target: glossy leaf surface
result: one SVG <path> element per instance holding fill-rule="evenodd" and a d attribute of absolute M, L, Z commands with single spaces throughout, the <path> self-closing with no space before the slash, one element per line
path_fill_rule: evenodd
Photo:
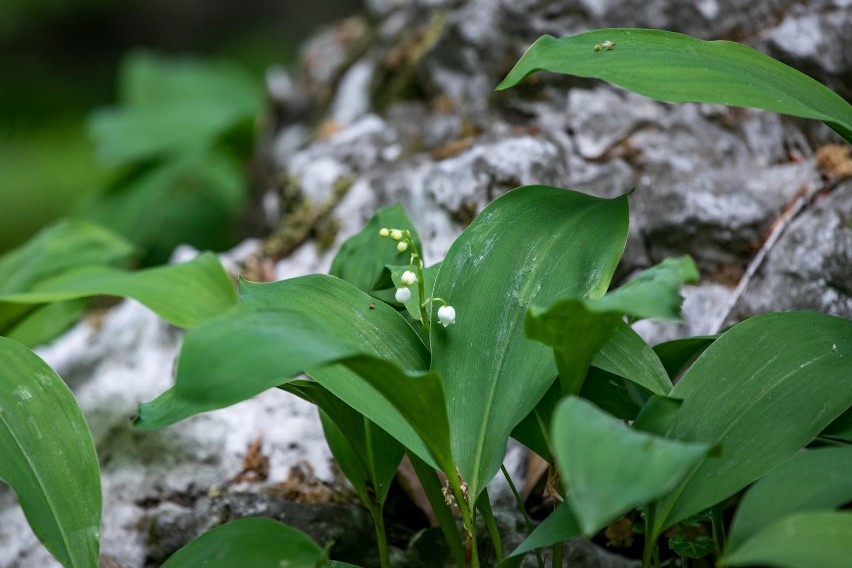
<path fill-rule="evenodd" d="M 724 560 L 730 566 L 769 566 L 785 568 L 847 568 L 852 557 L 852 511 L 826 512 L 802 513 L 785 518 L 766 528 L 725 556 Z"/>
<path fill-rule="evenodd" d="M 487 206 L 451 247 L 438 272 L 434 294 L 456 307 L 456 324 L 446 328 L 436 324 L 431 327 L 432 367 L 443 379 L 453 442 L 453 457 L 474 498 L 499 469 L 510 432 L 529 413 L 551 384 L 557 372 L 549 348 L 525 338 L 523 322 L 527 308 L 533 303 L 548 305 L 563 296 L 596 297 L 605 293 L 627 238 L 627 196 L 607 200 L 546 186 L 528 186 L 508 192 Z M 433 322 L 438 306 L 431 304 Z"/>
<path fill-rule="evenodd" d="M 660 30 L 622 28 L 597 30 L 559 39 L 546 35 L 536 40 L 497 89 L 505 89 L 517 84 L 531 73 L 540 70 L 601 79 L 651 98 L 667 102 L 698 102 L 750 107 L 823 121 L 852 143 L 852 107 L 841 97 L 810 77 L 760 52 L 741 44 L 728 41 L 704 41 L 686 35 Z M 604 42 L 613 42 L 612 49 L 595 49 Z"/>
<path fill-rule="evenodd" d="M 70 390 L 45 362 L 23 346 L 0 336 L 0 464 L 0 480 L 5 481 L 15 491 L 32 530 L 53 556 L 68 568 L 93 568 L 98 565 L 99 536 L 101 513 L 101 492 L 98 460 L 87 423 Z"/>
<path fill-rule="evenodd" d="M 270 519 L 262 518 L 243 518 L 218 527 L 203 534 L 179 550 L 165 561 L 162 568 L 194 568 L 202 566 L 212 568 L 233 568 L 239 566 L 250 566 L 254 568 L 316 568 L 325 561 L 325 553 L 312 539 L 302 532 Z"/>
<path fill-rule="evenodd" d="M 707 444 L 686 444 L 650 435 L 630 428 L 585 400 L 575 397 L 568 397 L 559 404 L 554 415 L 552 433 L 553 446 L 562 480 L 570 490 L 566 500 L 576 516 L 584 534 L 591 535 L 634 507 L 650 502 L 672 490 L 707 452 L 709 448 Z"/>
<path fill-rule="evenodd" d="M 204 320 L 221 314 L 236 304 L 237 298 L 231 282 L 215 255 L 207 253 L 185 264 L 153 268 L 136 272 L 129 272 L 102 266 L 96 266 L 70 271 L 43 281 L 26 292 L 0 295 L 0 301 L 20 303 L 40 303 L 60 301 L 99 295 L 130 297 L 144 304 L 164 319 L 180 327 L 192 327 Z"/>
<path fill-rule="evenodd" d="M 728 541 L 729 549 L 734 550 L 758 532 L 785 517 L 798 513 L 832 510 L 852 501 L 852 447 L 836 447 L 800 452 L 773 470 L 749 489 L 738 506 L 731 528 Z"/>
<path fill-rule="evenodd" d="M 666 436 L 683 441 L 722 445 L 722 456 L 704 461 L 672 495 L 660 503 L 656 533 L 676 522 L 726 499 L 788 459 L 817 436 L 822 429 L 852 405 L 852 321 L 828 315 L 803 312 L 759 315 L 735 326 L 722 335 L 698 358 L 669 395 L 684 401 L 666 432 Z"/>

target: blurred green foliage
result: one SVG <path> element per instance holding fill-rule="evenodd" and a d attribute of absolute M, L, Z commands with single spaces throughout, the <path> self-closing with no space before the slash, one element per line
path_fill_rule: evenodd
<path fill-rule="evenodd" d="M 237 221 L 245 200 L 247 185 L 245 169 L 252 153 L 255 121 L 263 101 L 262 86 L 254 77 L 235 65 L 223 62 L 159 56 L 149 52 L 137 52 L 125 58 L 120 74 L 118 106 L 93 112 L 88 124 L 98 164 L 111 170 L 111 182 L 84 201 L 79 209 L 80 215 L 102 224 L 125 236 L 145 252 L 143 259 L 147 265 L 165 262 L 176 245 L 186 242 L 200 249 L 222 250 L 236 243 Z"/>

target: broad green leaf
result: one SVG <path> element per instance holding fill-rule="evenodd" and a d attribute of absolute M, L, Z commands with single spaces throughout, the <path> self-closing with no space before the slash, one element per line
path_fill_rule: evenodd
<path fill-rule="evenodd" d="M 441 380 L 435 371 L 410 373 L 402 370 L 392 363 L 370 357 L 362 356 L 348 359 L 342 362 L 362 381 L 359 389 L 340 388 L 340 384 L 329 376 L 316 372 L 310 372 L 311 376 L 354 408 L 396 437 L 409 450 L 419 455 L 424 461 L 431 462 L 430 457 L 446 473 L 451 474 L 454 470 L 450 445 L 450 430 Z M 415 432 L 430 453 L 421 455 L 420 444 L 409 442 L 409 428 Z M 396 412 L 388 412 L 383 406 L 388 403 Z"/>
<path fill-rule="evenodd" d="M 566 500 L 572 509 L 584 534 L 591 535 L 636 506 L 648 503 L 671 491 L 708 452 L 709 446 L 705 444 L 687 444 L 669 440 L 631 429 L 585 400 L 569 396 L 560 403 L 555 412 L 552 430 L 553 446 L 562 480 L 570 490 Z"/>
<path fill-rule="evenodd" d="M 29 304 L 62 301 L 98 295 L 125 296 L 137 300 L 171 323 L 181 327 L 192 327 L 204 320 L 220 314 L 236 304 L 236 295 L 229 279 L 215 255 L 207 253 L 186 264 L 159 267 L 135 272 L 129 272 L 102 266 L 92 266 L 67 272 L 40 282 L 27 292 L 0 294 L 0 301 Z"/>
<path fill-rule="evenodd" d="M 99 535 L 101 516 L 101 491 L 97 456 L 87 423 L 70 390 L 45 362 L 23 346 L 0 336 L 0 462 L 0 478 L 14 490 L 33 532 L 57 560 L 67 567 L 92 568 L 98 564 Z"/>
<path fill-rule="evenodd" d="M 588 308 L 582 299 L 560 301 L 546 310 L 533 306 L 527 313 L 525 324 L 525 332 L 527 337 L 543 343 L 553 348 L 563 395 L 578 395 L 595 354 L 613 337 L 622 321 L 623 314 L 616 312 L 598 313 Z"/>
<path fill-rule="evenodd" d="M 852 552 L 852 511 L 824 512 L 802 513 L 787 517 L 764 529 L 723 558 L 727 566 L 769 566 L 783 568 L 848 568 Z"/>
<path fill-rule="evenodd" d="M 200 403 L 187 400 L 179 396 L 173 386 L 164 392 L 155 399 L 149 402 L 139 404 L 137 414 L 133 419 L 133 426 L 141 430 L 148 431 L 158 430 L 169 426 L 195 415 L 222 408 L 222 405 L 214 403 Z"/>
<path fill-rule="evenodd" d="M 28 314 L 8 331 L 5 336 L 30 348 L 47 342 L 56 337 L 80 319 L 81 315 L 85 312 L 87 301 L 83 299 L 78 299 L 52 303 L 38 307 Z"/>
<path fill-rule="evenodd" d="M 677 259 L 669 259 L 645 271 L 621 287 L 597 299 L 586 299 L 582 297 L 563 299 L 545 310 L 533 306 L 528 313 L 525 322 L 526 335 L 553 348 L 564 394 L 578 394 L 589 366 L 598 352 L 607 344 L 611 345 L 602 361 L 606 363 L 610 357 L 618 357 L 622 367 L 630 366 L 625 361 L 637 361 L 626 377 L 654 393 L 664 395 L 668 393 L 672 386 L 657 357 L 639 337 L 622 322 L 623 315 L 640 318 L 679 319 L 682 300 L 678 290 L 684 283 L 697 280 L 698 273 L 694 263 L 688 256 Z M 620 331 L 618 342 L 612 338 Z"/>
<path fill-rule="evenodd" d="M 67 271 L 89 265 L 106 265 L 128 259 L 134 252 L 133 246 L 122 237 L 100 226 L 84 221 L 65 219 L 44 229 L 22 246 L 0 257 L 0 293 L 7 294 L 23 292 L 27 291 L 39 282 Z"/>
<path fill-rule="evenodd" d="M 132 245 L 120 236 L 102 227 L 83 221 L 64 219 L 44 229 L 22 246 L 0 257 L 0 294 L 9 294 L 27 292 L 37 283 L 70 270 L 88 266 L 102 266 L 116 263 L 130 258 L 134 251 Z M 35 308 L 31 306 L 0 302 L 0 333 L 8 334 L 12 325 L 18 322 Z"/>
<path fill-rule="evenodd" d="M 660 359 L 645 341 L 628 325 L 622 323 L 617 326 L 615 334 L 601 348 L 594 357 L 592 361 L 592 366 L 626 379 L 652 392 L 659 394 L 666 394 L 672 389 L 672 384 Z"/>
<path fill-rule="evenodd" d="M 642 29 L 601 29 L 559 39 L 545 34 L 533 44 L 497 89 L 505 89 L 516 85 L 531 73 L 541 70 L 601 79 L 656 100 L 668 102 L 700 102 L 758 108 L 780 113 L 823 121 L 848 141 L 852 143 L 852 107 L 841 97 L 810 77 L 745 45 L 728 41 L 706 41 L 669 31 Z M 596 45 L 607 41 L 615 43 L 612 49 L 596 50 Z"/>
<path fill-rule="evenodd" d="M 761 530 L 786 517 L 799 513 L 832 510 L 852 501 L 852 447 L 826 448 L 802 452 L 775 468 L 748 490 L 737 509 L 731 528 L 727 545 L 729 550 L 734 550 Z"/>
<path fill-rule="evenodd" d="M 369 293 L 373 291 L 374 286 L 387 264 L 401 264 L 409 262 L 410 253 L 399 253 L 396 249 L 396 242 L 379 236 L 379 229 L 384 228 L 408 229 L 411 233 L 412 238 L 420 249 L 421 245 L 417 232 L 401 205 L 394 205 L 377 211 L 360 232 L 354 235 L 344 242 L 334 259 L 329 273 L 350 283 L 360 290 Z"/>
<path fill-rule="evenodd" d="M 161 55 L 146 51 L 136 51 L 123 58 L 119 78 L 120 103 L 133 107 L 142 108 L 158 108 L 172 104 L 197 102 L 202 99 L 241 109 L 244 114 L 252 115 L 261 109 L 263 93 L 261 83 L 240 67 L 226 61 L 202 60 L 192 58 Z"/>
<path fill-rule="evenodd" d="M 337 365 L 312 366 L 306 370 L 309 375 L 341 400 L 374 422 L 410 450 L 435 467 L 437 460 L 447 462 L 448 450 L 444 446 L 446 433 L 442 425 L 446 413 L 439 379 L 434 374 L 422 375 L 429 367 L 429 353 L 417 334 L 401 315 L 387 305 L 365 294 L 351 285 L 334 277 L 317 275 L 268 284 L 242 283 L 241 294 L 248 303 L 276 305 L 303 305 L 323 321 L 323 325 L 343 334 L 357 345 L 359 353 L 368 355 L 368 359 L 353 357 Z M 360 376 L 357 367 L 370 372 L 370 376 Z M 413 417 L 404 416 L 411 410 Z M 421 403 L 423 415 L 418 414 Z"/>
<path fill-rule="evenodd" d="M 698 281 L 699 275 L 696 265 L 689 256 L 677 258 L 668 258 L 657 265 L 643 271 L 623 285 L 594 302 L 594 310 L 598 312 L 618 312 L 638 319 L 650 318 L 668 320 L 680 320 L 683 299 L 679 292 L 680 288 L 686 283 L 694 283 Z"/>
<path fill-rule="evenodd" d="M 375 510 L 380 514 L 391 484 L 405 451 L 397 441 L 316 382 L 299 380 L 286 384 L 282 388 L 316 405 L 320 410 L 320 415 L 327 442 L 338 465 L 368 508 Z"/>
<path fill-rule="evenodd" d="M 193 413 L 227 406 L 284 383 L 299 372 L 306 372 L 333 394 L 378 425 L 408 448 L 431 463 L 435 463 L 418 431 L 437 426 L 432 415 L 415 417 L 413 425 L 400 415 L 399 406 L 406 402 L 396 401 L 381 389 L 399 390 L 399 385 L 382 385 L 382 378 L 375 378 L 375 384 L 352 370 L 361 354 L 385 360 L 385 366 L 399 365 L 400 369 L 390 374 L 399 379 L 401 371 L 416 373 L 428 369 L 428 352 L 415 332 L 399 313 L 338 278 L 324 275 L 311 275 L 269 284 L 241 283 L 241 293 L 246 302 L 230 312 L 188 332 L 178 360 L 175 393 L 167 393 L 140 409 L 139 426 L 153 428 L 166 426 Z M 413 378 L 405 386 L 413 404 L 432 401 L 429 397 L 440 395 L 440 384 L 434 374 L 421 380 Z M 372 359 L 378 371 L 388 371 L 377 359 Z M 443 402 L 434 401 L 440 411 Z"/>
<path fill-rule="evenodd" d="M 316 568 L 324 564 L 326 555 L 322 549 L 308 536 L 302 532 L 270 519 L 262 518 L 243 518 L 220 526 L 203 534 L 186 545 L 166 560 L 162 568 L 195 568 L 201 566 L 213 568 L 233 568 L 239 566 L 250 566 L 254 568 Z"/>
<path fill-rule="evenodd" d="M 431 325 L 432 367 L 443 379 L 453 444 L 453 457 L 474 498 L 499 469 L 511 430 L 530 412 L 553 382 L 557 372 L 549 348 L 524 337 L 524 316 L 531 303 L 547 305 L 562 297 L 600 297 L 608 286 L 626 240 L 628 211 L 626 195 L 610 201 L 547 186 L 528 186 L 508 192 L 487 206 L 451 247 L 438 272 L 434 294 L 456 307 L 456 323 L 449 327 Z M 432 320 L 439 306 L 432 304 Z"/>
<path fill-rule="evenodd" d="M 498 564 L 498 568 L 519 568 L 526 554 L 540 548 L 544 548 L 563 541 L 580 536 L 582 532 L 577 518 L 568 503 L 562 503 L 538 526 L 533 531 L 504 561 Z"/>
<path fill-rule="evenodd" d="M 262 106 L 262 92 L 260 83 L 237 67 L 228 63 L 159 57 L 148 53 L 137 53 L 125 59 L 121 72 L 122 107 L 112 109 L 101 109 L 90 116 L 89 129 L 95 143 L 97 157 L 106 165 L 123 165 L 169 154 L 208 149 L 220 137 L 241 123 L 251 121 Z"/>
<path fill-rule="evenodd" d="M 705 460 L 671 496 L 661 501 L 655 532 L 659 534 L 664 528 L 729 497 L 788 459 L 817 436 L 828 424 L 852 405 L 852 322 L 838 317 L 808 312 L 792 312 L 757 316 L 735 326 L 719 337 L 687 371 L 669 396 L 684 400 L 665 435 L 681 441 L 723 445 L 722 458 Z"/>
<path fill-rule="evenodd" d="M 127 179 L 85 201 L 80 208 L 81 214 L 119 232 L 145 251 L 145 262 L 149 264 L 165 263 L 177 245 L 187 243 L 201 250 L 224 250 L 236 244 L 238 233 L 238 215 L 245 201 L 246 185 L 243 166 L 237 158 L 223 151 L 204 151 L 185 155 L 175 156 L 153 167 L 143 169 Z"/>

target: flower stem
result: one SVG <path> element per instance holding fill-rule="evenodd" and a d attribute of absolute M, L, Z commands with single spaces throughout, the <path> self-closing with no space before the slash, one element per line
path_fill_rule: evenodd
<path fill-rule="evenodd" d="M 508 472 L 503 464 L 501 464 L 501 470 L 516 501 L 519 509 L 523 516 L 526 528 L 528 533 L 532 533 L 533 529 L 532 524 L 529 516 L 524 506 L 523 501 L 512 480 Z M 544 568 L 543 560 L 537 548 L 535 554 L 539 568 Z"/>

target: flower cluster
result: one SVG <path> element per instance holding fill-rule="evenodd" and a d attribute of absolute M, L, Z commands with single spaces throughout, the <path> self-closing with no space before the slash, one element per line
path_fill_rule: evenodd
<path fill-rule="evenodd" d="M 404 253 L 410 249 L 411 253 L 408 271 L 404 271 L 400 278 L 400 286 L 395 293 L 395 301 L 405 304 L 412 298 L 411 286 L 418 285 L 421 300 L 424 296 L 423 275 L 423 262 L 416 245 L 412 238 L 409 230 L 383 227 L 379 231 L 379 237 L 388 238 L 397 242 L 396 248 L 398 253 Z M 454 308 L 441 298 L 429 298 L 420 304 L 421 319 L 427 332 L 429 325 L 425 309 L 428 304 L 434 301 L 439 301 L 442 305 L 437 312 L 438 321 L 445 327 L 455 323 L 456 313 Z"/>

